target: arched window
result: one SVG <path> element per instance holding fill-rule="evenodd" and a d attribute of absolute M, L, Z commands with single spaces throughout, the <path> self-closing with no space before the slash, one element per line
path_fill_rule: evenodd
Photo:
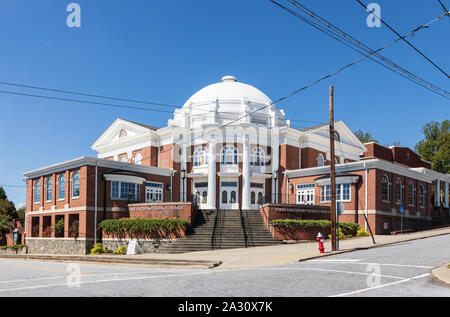
<path fill-rule="evenodd" d="M 254 166 L 265 166 L 266 159 L 265 152 L 259 147 L 254 147 L 251 152 L 251 165 Z"/>
<path fill-rule="evenodd" d="M 386 175 L 383 175 L 382 179 L 381 180 L 381 186 L 382 200 L 385 201 L 389 201 L 390 192 L 389 179 Z"/>
<path fill-rule="evenodd" d="M 205 147 L 200 147 L 196 149 L 194 153 L 194 166 L 202 166 L 207 165 L 207 159 L 208 155 L 207 151 Z"/>
<path fill-rule="evenodd" d="M 324 166 L 324 156 L 322 154 L 318 154 L 317 159 L 317 165 L 318 167 L 323 166 Z"/>
<path fill-rule="evenodd" d="M 238 163 L 238 151 L 236 147 L 234 146 L 226 146 L 222 149 L 221 158 L 221 164 L 224 165 L 237 165 Z"/>
<path fill-rule="evenodd" d="M 396 183 L 395 184 L 395 201 L 397 204 L 401 204 L 402 202 L 402 183 L 400 179 L 397 179 Z"/>
<path fill-rule="evenodd" d="M 49 176 L 46 180 L 45 186 L 46 192 L 46 198 L 45 196 L 46 201 L 51 201 L 52 199 L 52 180 Z"/>
<path fill-rule="evenodd" d="M 119 135 L 119 139 L 121 139 L 127 137 L 127 134 L 126 129 L 125 131 L 124 129 L 120 131 Z"/>
<path fill-rule="evenodd" d="M 80 173 L 76 172 L 73 174 L 72 183 L 72 197 L 75 198 L 79 197 L 79 193 L 80 181 L 79 174 Z"/>
<path fill-rule="evenodd" d="M 58 181 L 58 199 L 64 199 L 65 197 L 65 177 L 64 175 L 60 175 Z"/>
<path fill-rule="evenodd" d="M 135 164 L 141 165 L 142 163 L 142 156 L 141 152 L 137 152 L 139 153 L 136 153 L 134 161 Z"/>
<path fill-rule="evenodd" d="M 35 197 L 34 202 L 36 203 L 40 202 L 40 182 L 38 179 L 35 183 L 34 190 L 34 199 Z"/>
<path fill-rule="evenodd" d="M 425 206 L 425 193 L 424 186 L 422 183 L 419 187 L 419 201 L 420 207 L 424 208 Z"/>
<path fill-rule="evenodd" d="M 120 159 L 121 162 L 127 163 L 128 161 L 127 155 L 123 155 Z"/>
<path fill-rule="evenodd" d="M 410 181 L 408 185 L 408 203 L 410 206 L 414 206 L 414 193 L 415 189 L 413 183 Z"/>

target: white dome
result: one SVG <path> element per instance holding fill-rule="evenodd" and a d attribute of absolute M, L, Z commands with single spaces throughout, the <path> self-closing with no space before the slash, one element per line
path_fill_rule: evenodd
<path fill-rule="evenodd" d="M 214 83 L 203 88 L 189 98 L 180 110 L 175 110 L 174 120 L 169 120 L 169 125 L 173 125 L 196 128 L 206 124 L 233 124 L 250 123 L 272 127 L 286 125 L 284 118 L 284 112 L 277 109 L 272 103 L 269 97 L 258 89 L 250 85 L 238 82 L 236 78 L 232 76 L 224 76 L 219 83 Z"/>
<path fill-rule="evenodd" d="M 266 104 L 271 103 L 270 98 L 258 89 L 250 85 L 244 83 L 238 82 L 234 76 L 224 76 L 221 80 L 221 82 L 209 85 L 203 88 L 190 97 L 187 101 L 184 106 L 194 103 L 209 102 L 216 99 L 223 100 L 240 100 L 245 99 L 249 101 L 254 101 Z"/>

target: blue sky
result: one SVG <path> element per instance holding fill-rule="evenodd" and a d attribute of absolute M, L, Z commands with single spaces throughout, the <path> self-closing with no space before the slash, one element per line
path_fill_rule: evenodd
<path fill-rule="evenodd" d="M 5 0 L 0 2 L 0 81 L 172 104 L 180 106 L 200 88 L 218 81 L 225 75 L 235 75 L 239 81 L 254 85 L 275 100 L 357 59 L 360 55 L 302 22 L 267 0 L 188 0 L 160 1 L 78 0 L 82 11 L 82 28 L 67 28 L 66 21 L 68 0 Z M 336 119 L 345 121 L 351 129 L 369 131 L 384 145 L 396 142 L 412 147 L 422 138 L 421 127 L 431 120 L 441 121 L 449 118 L 449 101 L 420 87 L 371 61 L 367 60 L 279 104 L 279 108 L 285 109 L 288 118 L 323 122 L 328 120 L 328 85 L 335 85 Z M 96 156 L 90 147 L 97 137 L 118 117 L 161 127 L 165 126 L 171 114 L 113 108 L 31 98 L 0 93 L 0 184 L 21 185 L 23 172 L 84 155 Z M 380 48 L 397 37 L 385 27 L 369 28 L 366 24 L 367 12 L 354 0 L 306 0 L 301 2 L 371 47 Z M 406 0 L 379 0 L 382 10 L 382 17 L 403 35 L 442 14 L 442 9 L 437 1 Z M 411 41 L 444 70 L 450 72 L 449 39 L 450 19 L 446 18 L 419 32 Z M 448 79 L 405 43 L 398 43 L 382 52 L 385 56 L 414 73 L 446 90 L 450 88 Z M 25 202 L 25 189 L 18 187 L 5 187 L 8 197 L 17 204 Z M 40 91 L 23 89 L 0 85 L 0 90 L 38 94 L 50 94 Z M 56 97 L 83 98 L 52 93 Z M 303 127 L 309 125 L 296 122 L 294 126 Z M 450 1 L 444 0 L 449 8 Z"/>

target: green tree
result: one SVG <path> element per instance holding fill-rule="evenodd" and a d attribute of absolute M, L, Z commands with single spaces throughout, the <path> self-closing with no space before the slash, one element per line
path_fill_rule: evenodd
<path fill-rule="evenodd" d="M 425 160 L 431 162 L 432 169 L 445 174 L 450 173 L 450 120 L 445 120 L 441 123 L 434 121 L 425 124 L 421 132 L 424 134 L 425 138 L 417 143 L 414 150 Z"/>
<path fill-rule="evenodd" d="M 25 217 L 26 209 L 27 208 L 23 207 L 19 209 L 18 209 L 16 213 L 16 218 L 19 219 L 23 227 L 25 223 Z"/>
<path fill-rule="evenodd" d="M 0 214 L 0 233 L 6 233 L 10 231 L 11 227 L 11 218 L 7 215 Z"/>
<path fill-rule="evenodd" d="M 6 215 L 10 217 L 15 217 L 16 215 L 16 211 L 14 203 L 8 200 L 0 200 L 0 215 Z"/>
<path fill-rule="evenodd" d="M 370 132 L 365 132 L 361 130 L 358 130 L 354 132 L 355 136 L 363 143 L 367 143 L 372 142 L 379 143 L 378 140 L 377 140 L 372 136 Z"/>
<path fill-rule="evenodd" d="M 0 186 L 0 200 L 6 200 L 7 198 L 6 194 L 2 186 Z"/>

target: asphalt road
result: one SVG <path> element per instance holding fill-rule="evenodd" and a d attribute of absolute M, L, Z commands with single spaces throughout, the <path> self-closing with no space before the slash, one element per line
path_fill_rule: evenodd
<path fill-rule="evenodd" d="M 123 266 L 13 260 L 0 259 L 0 296 L 164 296 L 180 296 L 184 297 L 209 296 L 231 297 L 236 296 L 253 296 L 257 297 L 270 296 L 395 296 L 450 296 L 450 288 L 433 280 L 430 275 L 431 269 L 450 261 L 450 235 L 441 236 L 385 246 L 281 266 L 264 268 L 227 270 L 215 269 L 162 269 L 131 266 Z"/>

